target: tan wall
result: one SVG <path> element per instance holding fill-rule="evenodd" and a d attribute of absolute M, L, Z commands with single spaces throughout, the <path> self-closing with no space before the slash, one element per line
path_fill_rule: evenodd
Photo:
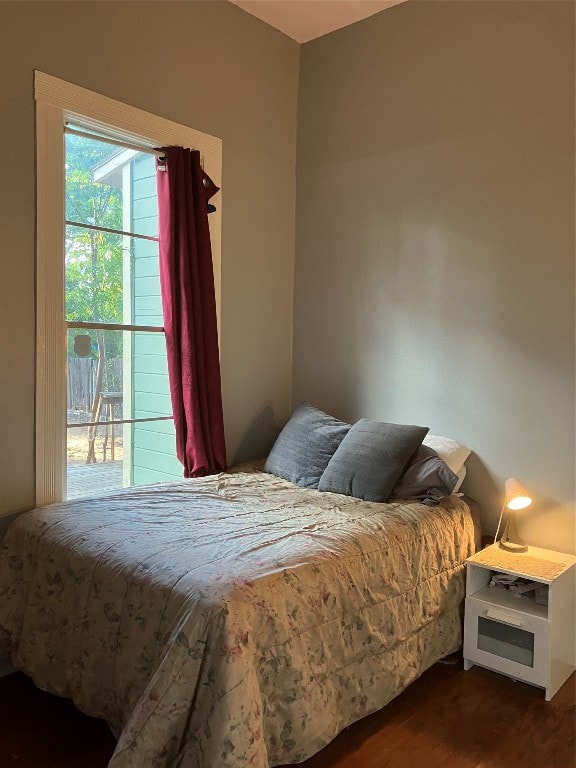
<path fill-rule="evenodd" d="M 297 44 L 227 2 L 188 2 L 0 2 L 0 132 L 4 153 L 0 175 L 1 242 L 0 247 L 0 514 L 28 508 L 34 504 L 34 391 L 35 361 L 34 252 L 35 200 L 33 70 L 37 69 L 223 139 L 222 324 L 221 352 L 226 429 L 230 460 L 260 456 L 267 450 L 279 424 L 289 413 L 290 393 L 295 174 L 296 111 L 299 52 Z"/>
<path fill-rule="evenodd" d="M 528 543 L 574 552 L 575 453 L 574 370 L 574 4 L 563 2 L 458 2 L 406 2 L 358 24 L 302 46 L 299 100 L 293 402 L 307 399 L 345 419 L 368 418 L 428 425 L 432 432 L 461 440 L 474 450 L 465 489 L 483 504 L 487 530 L 495 531 L 506 476 L 519 476 L 537 501 L 518 524 Z"/>

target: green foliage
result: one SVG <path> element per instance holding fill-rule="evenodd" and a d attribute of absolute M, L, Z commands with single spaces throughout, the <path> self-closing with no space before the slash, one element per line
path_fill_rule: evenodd
<path fill-rule="evenodd" d="M 66 239 L 66 320 L 73 320 L 109 322 L 122 322 L 122 249 L 119 236 L 75 228 L 69 228 Z"/>

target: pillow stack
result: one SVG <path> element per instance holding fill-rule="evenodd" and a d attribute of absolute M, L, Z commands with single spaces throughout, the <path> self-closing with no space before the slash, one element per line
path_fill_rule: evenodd
<path fill-rule="evenodd" d="M 304 487 L 348 495 L 368 501 L 383 502 L 391 497 L 417 499 L 429 504 L 437 504 L 441 497 L 450 494 L 458 481 L 458 477 L 432 447 L 422 445 L 428 432 L 426 427 L 379 422 L 362 419 L 352 425 L 338 420 L 308 403 L 303 403 L 297 408 L 277 439 L 264 465 L 264 470 Z"/>
<path fill-rule="evenodd" d="M 433 449 L 453 473 L 457 475 L 458 480 L 451 492 L 457 492 L 460 488 L 465 478 L 467 472 L 465 463 L 471 453 L 470 449 L 454 440 L 450 438 L 428 434 L 423 441 L 423 445 L 427 446 Z"/>
<path fill-rule="evenodd" d="M 393 489 L 392 499 L 417 499 L 428 505 L 437 505 L 442 497 L 449 495 L 453 492 L 458 482 L 458 477 L 433 449 L 423 443 L 418 449 L 404 472 Z"/>

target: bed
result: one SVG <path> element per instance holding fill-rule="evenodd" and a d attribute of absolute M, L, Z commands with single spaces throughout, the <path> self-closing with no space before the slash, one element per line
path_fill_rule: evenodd
<path fill-rule="evenodd" d="M 122 490 L 108 496 L 56 504 L 21 515 L 8 529 L 0 557 L 0 658 L 10 655 L 15 666 L 31 676 L 40 688 L 72 699 L 81 711 L 103 718 L 121 734 L 109 767 L 257 768 L 301 762 L 324 747 L 347 725 L 382 707 L 432 664 L 459 648 L 461 641 L 461 604 L 464 593 L 464 560 L 474 552 L 479 529 L 469 505 L 453 493 L 434 507 L 400 500 L 385 504 L 304 488 L 249 465 L 207 478 Z"/>

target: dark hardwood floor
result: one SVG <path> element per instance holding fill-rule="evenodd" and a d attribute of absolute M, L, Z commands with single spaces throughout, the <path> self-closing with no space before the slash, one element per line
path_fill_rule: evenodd
<path fill-rule="evenodd" d="M 465 673 L 460 664 L 437 664 L 381 711 L 349 727 L 321 752 L 301 765 L 307 768 L 576 768 L 575 740 L 576 720 L 574 675 L 550 702 L 545 702 L 543 691 L 476 667 Z M 0 679 L 0 768 L 105 768 L 114 748 L 114 740 L 105 723 L 81 714 L 70 702 L 39 691 L 24 674 L 16 673 Z"/>

